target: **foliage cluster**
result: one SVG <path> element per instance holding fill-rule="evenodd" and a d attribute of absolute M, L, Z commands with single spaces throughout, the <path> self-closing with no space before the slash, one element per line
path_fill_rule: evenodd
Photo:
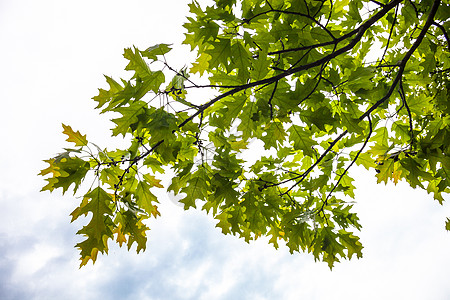
<path fill-rule="evenodd" d="M 331 266 L 343 258 L 361 257 L 363 247 L 354 232 L 362 227 L 352 209 L 355 186 L 350 171 L 351 166 L 360 165 L 373 170 L 378 183 L 404 180 L 414 187 L 425 189 L 441 204 L 450 189 L 450 105 L 449 100 L 450 80 L 449 1 L 431 0 L 418 1 L 384 0 L 214 0 L 212 6 L 202 6 L 195 1 L 191 2 L 184 43 L 197 53 L 197 59 L 185 68 L 175 68 L 168 63 L 171 47 L 167 44 L 159 44 L 144 50 L 126 48 L 124 54 L 131 77 L 117 81 L 107 76 L 108 89 L 101 89 L 94 99 L 102 113 L 114 113 L 112 134 L 129 140 L 129 148 L 112 150 L 97 146 L 80 133 L 65 125 L 64 131 L 74 148 L 46 161 L 50 165 L 39 174 L 49 176 L 44 190 L 62 189 L 63 193 L 72 187 L 75 194 L 87 174 L 94 174 L 94 182 L 72 214 L 72 221 L 83 215 L 90 215 L 90 222 L 79 231 L 86 239 L 77 245 L 81 252 L 81 266 L 96 259 L 98 252 L 107 253 L 110 239 L 130 247 L 135 243 L 138 251 L 146 249 L 147 218 L 159 216 L 154 188 L 163 188 L 160 181 L 165 170 L 171 169 L 176 173 L 166 190 L 183 195 L 184 209 L 199 207 L 212 215 L 223 233 L 236 235 L 249 241 L 265 235 L 276 248 L 281 240 L 291 252 L 306 251 Z M 211 99 L 199 99 L 191 96 L 196 89 L 211 89 Z M 201 86 L 192 79 L 194 74 L 202 76 L 210 82 Z"/>

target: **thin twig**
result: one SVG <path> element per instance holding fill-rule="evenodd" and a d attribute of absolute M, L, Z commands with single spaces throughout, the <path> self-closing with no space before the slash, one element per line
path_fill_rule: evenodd
<path fill-rule="evenodd" d="M 362 152 L 366 146 L 369 141 L 373 131 L 372 124 L 370 116 L 368 116 L 369 128 L 369 132 L 362 146 L 359 150 L 354 158 L 341 175 L 339 175 L 339 179 L 338 180 L 335 184 L 332 189 L 327 196 L 321 207 L 319 211 L 323 211 L 323 210 L 332 194 L 339 184 L 343 177 L 357 160 L 359 156 Z"/>
<path fill-rule="evenodd" d="M 449 36 L 446 31 L 443 25 L 440 24 L 434 21 L 432 24 L 437 27 L 442 31 L 445 38 L 447 42 L 447 45 L 450 52 L 450 40 Z"/>
<path fill-rule="evenodd" d="M 394 19 L 392 23 L 387 41 L 386 48 L 385 46 L 384 52 L 379 62 L 381 64 L 383 61 L 387 51 L 388 50 L 390 41 L 392 36 L 393 30 L 394 29 L 397 18 L 398 11 L 399 5 L 397 5 L 395 10 Z"/>

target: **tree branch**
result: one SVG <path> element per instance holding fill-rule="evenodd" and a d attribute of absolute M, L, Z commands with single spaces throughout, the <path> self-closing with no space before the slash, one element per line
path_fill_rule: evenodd
<path fill-rule="evenodd" d="M 354 48 L 361 39 L 367 29 L 380 19 L 389 11 L 403 0 L 394 0 L 387 4 L 378 12 L 364 23 L 356 30 L 357 34 L 347 45 L 333 52 L 314 62 L 287 70 L 275 76 L 243 85 L 232 89 L 218 96 L 206 103 L 200 106 L 198 111 L 185 120 L 179 127 L 183 126 L 200 114 L 203 111 L 218 101 L 226 97 L 234 94 L 246 89 L 265 84 L 269 84 L 279 80 L 290 75 L 319 66 L 332 59 Z"/>
<path fill-rule="evenodd" d="M 383 61 L 387 51 L 389 47 L 389 45 L 395 25 L 397 19 L 398 9 L 399 6 L 397 4 L 395 11 L 394 19 L 392 23 L 387 41 L 386 48 L 385 46 L 384 52 L 381 58 L 379 63 L 381 64 Z"/>
<path fill-rule="evenodd" d="M 275 76 L 235 87 L 204 104 L 199 106 L 197 111 L 178 125 L 178 129 L 182 127 L 199 115 L 203 113 L 206 109 L 218 101 L 226 97 L 256 86 L 270 84 L 290 75 L 322 65 L 334 58 L 352 49 L 361 40 L 366 30 L 393 8 L 399 4 L 402 0 L 394 0 L 384 6 L 373 16 L 352 32 L 356 32 L 356 36 L 345 46 L 333 52 L 314 62 L 287 70 Z M 440 1 L 436 1 L 438 4 L 433 6 L 431 16 L 431 21 L 428 20 L 418 38 L 409 52 L 405 56 L 401 63 L 399 72 L 387 95 L 381 99 L 364 114 L 360 118 L 361 120 L 365 118 L 375 109 L 390 97 L 394 88 L 400 78 L 406 63 L 409 58 L 421 42 L 426 31 L 430 26 Z M 346 130 L 338 136 L 307 171 L 301 175 L 284 181 L 278 184 L 282 184 L 293 180 L 300 179 L 283 194 L 287 194 L 307 176 L 323 159 L 336 143 L 349 132 Z M 124 174 L 141 159 L 148 155 L 164 142 L 164 139 L 155 144 L 152 148 L 134 159 L 124 173 Z M 434 11 L 434 6 L 437 6 Z"/>
<path fill-rule="evenodd" d="M 399 69 L 397 74 L 387 94 L 383 98 L 378 101 L 363 114 L 358 118 L 361 120 L 365 118 L 370 114 L 378 107 L 388 99 L 389 99 L 398 83 L 399 83 L 402 77 L 406 64 L 412 55 L 418 47 L 422 41 L 426 33 L 430 27 L 433 23 L 434 17 L 440 4 L 440 0 L 435 0 L 429 14 L 428 18 L 419 35 L 409 51 L 405 55 L 399 65 Z"/>
<path fill-rule="evenodd" d="M 331 191 L 330 191 L 322 205 L 323 206 L 319 209 L 319 213 L 321 210 L 323 213 L 323 210 L 332 194 L 339 184 L 343 177 L 357 160 L 359 156 L 362 152 L 368 143 L 370 139 L 373 132 L 373 129 L 371 120 L 370 116 L 368 116 L 369 128 L 369 132 L 362 146 L 357 153 L 355 157 L 351 162 L 349 165 L 339 177 L 338 181 L 336 182 Z"/>
<path fill-rule="evenodd" d="M 389 99 L 398 83 L 400 81 L 407 62 L 422 41 L 427 31 L 431 25 L 440 3 L 440 0 L 435 0 L 431 9 L 427 20 L 418 37 L 409 51 L 407 52 L 399 65 L 400 68 L 389 90 L 385 96 L 378 101 L 363 114 L 358 118 L 361 120 L 368 117 L 373 111 L 388 99 Z M 285 194 L 289 192 L 305 178 L 323 159 L 331 150 L 334 145 L 349 132 L 346 130 L 336 138 L 311 167 L 301 175 L 284 181 L 280 184 L 289 182 L 293 180 L 300 179 L 283 194 Z"/>
<path fill-rule="evenodd" d="M 399 84 L 399 93 L 402 100 L 403 104 L 405 107 L 406 108 L 409 120 L 409 128 L 411 141 L 410 144 L 411 146 L 414 142 L 414 136 L 412 118 L 411 111 L 409 107 L 407 102 L 405 93 L 403 88 L 402 79 Z"/>
<path fill-rule="evenodd" d="M 437 27 L 442 31 L 445 38 L 447 42 L 447 45 L 450 52 L 450 39 L 443 25 L 440 24 L 434 21 L 433 21 L 432 25 L 436 26 Z"/>

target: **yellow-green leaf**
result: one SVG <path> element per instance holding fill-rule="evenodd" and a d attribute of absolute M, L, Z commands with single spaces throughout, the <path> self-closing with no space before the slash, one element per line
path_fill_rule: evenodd
<path fill-rule="evenodd" d="M 63 133 L 67 135 L 68 137 L 66 140 L 66 141 L 75 143 L 75 146 L 85 146 L 89 143 L 88 142 L 85 134 L 84 136 L 78 131 L 75 132 L 69 125 L 62 124 L 62 125 L 64 129 Z"/>

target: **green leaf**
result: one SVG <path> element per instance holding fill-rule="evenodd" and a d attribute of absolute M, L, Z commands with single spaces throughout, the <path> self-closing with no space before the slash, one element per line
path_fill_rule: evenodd
<path fill-rule="evenodd" d="M 106 80 L 110 87 L 110 89 L 109 90 L 99 89 L 99 95 L 95 96 L 91 99 L 98 102 L 98 104 L 96 108 L 100 108 L 104 106 L 106 103 L 111 101 L 115 96 L 118 93 L 124 89 L 124 87 L 123 87 L 113 79 L 110 77 L 105 75 Z"/>
<path fill-rule="evenodd" d="M 264 147 L 265 149 L 269 149 L 273 146 L 276 150 L 278 147 L 278 145 L 281 145 L 287 135 L 281 122 L 271 122 L 263 130 L 264 134 L 261 138 L 261 139 L 264 143 Z"/>
<path fill-rule="evenodd" d="M 142 222 L 144 218 L 143 216 L 139 217 L 129 210 L 122 212 L 117 214 L 116 219 L 118 223 L 122 225 L 123 229 L 123 233 L 128 236 L 128 241 L 127 246 L 129 250 L 135 242 L 137 245 L 136 252 L 138 253 L 142 250 L 146 250 L 146 243 L 147 241 L 146 232 L 149 228 Z"/>
<path fill-rule="evenodd" d="M 86 174 L 90 169 L 90 164 L 87 162 L 77 157 L 70 157 L 68 153 L 66 152 L 53 159 L 47 161 L 50 165 L 46 170 L 41 171 L 40 175 L 44 175 L 52 173 L 53 177 L 46 179 L 49 183 L 43 187 L 41 191 L 49 190 L 50 192 L 58 188 L 63 188 L 63 194 L 67 191 L 72 184 L 75 184 L 73 189 L 75 194 L 79 187 Z"/>
<path fill-rule="evenodd" d="M 67 125 L 62 124 L 62 125 L 64 129 L 63 133 L 67 135 L 68 137 L 66 140 L 66 141 L 75 143 L 75 146 L 87 146 L 88 142 L 86 138 L 86 135 L 83 136 L 79 131 L 73 131 L 71 127 Z"/>
<path fill-rule="evenodd" d="M 211 45 L 213 48 L 205 51 L 205 53 L 209 54 L 211 58 L 209 59 L 208 64 L 211 69 L 217 68 L 220 66 L 225 67 L 228 73 L 232 70 L 230 67 L 230 62 L 229 60 L 232 56 L 231 44 L 229 39 L 225 39 L 221 38 L 216 42 L 212 42 Z"/>
<path fill-rule="evenodd" d="M 395 170 L 396 164 L 394 160 L 392 159 L 386 159 L 380 162 L 378 168 L 377 166 L 378 174 L 376 175 L 377 179 L 377 183 L 385 182 L 386 185 L 389 179 L 391 179 Z"/>
<path fill-rule="evenodd" d="M 335 122 L 334 118 L 332 115 L 332 113 L 329 108 L 323 106 L 314 111 L 310 110 L 302 112 L 300 115 L 301 119 L 308 124 L 312 124 L 316 125 L 319 129 L 323 131 L 327 131 L 325 127 L 325 125 L 333 125 Z"/>
<path fill-rule="evenodd" d="M 155 172 L 164 173 L 164 169 L 162 168 L 163 164 L 156 158 L 155 157 L 147 156 L 144 161 L 144 165 L 145 165 L 151 168 L 153 172 Z"/>
<path fill-rule="evenodd" d="M 330 269 L 334 266 L 334 263 L 339 261 L 337 255 L 340 255 L 341 257 L 345 257 L 344 249 L 346 248 L 338 241 L 339 235 L 334 232 L 331 227 L 325 227 L 320 229 L 318 234 L 314 242 L 314 247 L 313 254 L 317 260 L 322 252 L 323 253 L 322 257 L 323 261 L 327 262 Z"/>
<path fill-rule="evenodd" d="M 400 161 L 401 164 L 404 169 L 408 171 L 408 175 L 405 177 L 412 187 L 421 186 L 419 187 L 424 188 L 420 179 L 421 178 L 424 180 L 432 180 L 435 178 L 429 173 L 424 171 L 423 168 L 415 159 L 411 158 L 405 158 Z"/>
<path fill-rule="evenodd" d="M 79 214 L 84 214 L 91 213 L 92 217 L 89 223 L 76 233 L 87 237 L 87 239 L 81 242 L 76 245 L 80 250 L 82 262 L 80 266 L 84 266 L 90 258 L 95 263 L 97 251 L 104 252 L 108 249 L 105 238 L 112 237 L 111 225 L 113 220 L 108 216 L 112 216 L 112 211 L 110 207 L 112 203 L 112 197 L 101 188 L 99 186 L 84 196 L 88 199 L 88 202 L 80 208 Z"/>
<path fill-rule="evenodd" d="M 156 218 L 159 214 L 160 215 L 155 204 L 153 203 L 158 203 L 158 201 L 156 197 L 149 189 L 153 186 L 144 181 L 140 181 L 137 185 L 136 190 L 136 194 L 137 200 L 136 202 L 138 206 L 145 210 L 145 211 L 148 215 L 152 215 Z"/>
<path fill-rule="evenodd" d="M 245 82 L 249 77 L 249 71 L 251 67 L 251 64 L 250 55 L 242 44 L 238 42 L 238 43 L 232 45 L 231 50 L 231 61 L 232 63 L 230 69 L 232 68 L 237 69 L 238 77 L 242 79 Z"/>
<path fill-rule="evenodd" d="M 149 115 L 149 122 L 145 126 L 149 131 L 151 135 L 150 141 L 155 143 L 161 140 L 170 140 L 174 138 L 173 133 L 175 131 L 178 129 L 176 116 L 166 112 L 162 107 Z"/>
<path fill-rule="evenodd" d="M 186 195 L 183 199 L 179 201 L 184 204 L 185 211 L 191 207 L 196 208 L 196 200 L 205 200 L 208 194 L 209 188 L 207 183 L 210 179 L 203 168 L 200 168 L 193 174 L 187 182 L 187 185 L 181 189 L 181 192 L 186 193 Z"/>
<path fill-rule="evenodd" d="M 135 70 L 135 76 L 141 79 L 142 81 L 141 85 L 136 93 L 135 98 L 138 100 L 150 90 L 157 93 L 161 84 L 165 81 L 164 73 L 161 71 L 157 71 L 155 72 L 151 71 L 147 63 L 146 63 L 141 55 L 141 52 L 134 46 L 134 51 L 130 48 L 126 48 L 124 53 L 124 57 L 129 60 L 129 64 L 126 66 L 125 70 Z"/>
<path fill-rule="evenodd" d="M 215 218 L 220 221 L 216 224 L 216 227 L 221 228 L 223 234 L 230 234 L 231 232 L 230 227 L 231 229 L 231 224 L 228 220 L 229 218 L 229 214 L 225 212 L 222 212 L 215 217 Z"/>
<path fill-rule="evenodd" d="M 342 244 L 347 250 L 348 251 L 347 255 L 350 260 L 355 253 L 358 258 L 362 258 L 362 251 L 363 247 L 358 237 L 355 236 L 351 233 L 344 230 L 340 230 L 339 233 L 339 239 Z"/>
<path fill-rule="evenodd" d="M 348 113 L 344 113 L 342 114 L 341 115 L 341 121 L 343 126 L 351 133 L 355 133 L 362 134 L 365 127 L 361 126 L 361 122 L 359 119 L 359 118 L 352 117 L 352 114 Z"/>
<path fill-rule="evenodd" d="M 270 71 L 269 66 L 270 68 L 270 61 L 267 57 L 267 51 L 260 51 L 258 54 L 258 58 L 253 60 L 252 61 L 251 77 L 256 81 L 263 79 Z"/>
<path fill-rule="evenodd" d="M 169 44 L 157 44 L 155 45 L 150 47 L 145 50 L 140 52 L 142 56 L 149 58 L 149 59 L 158 60 L 157 56 L 161 56 L 166 54 L 172 49 Z"/>
<path fill-rule="evenodd" d="M 231 100 L 222 102 L 217 105 L 211 109 L 214 113 L 211 117 L 211 122 L 210 120 L 211 125 L 216 126 L 223 129 L 231 127 L 233 121 L 238 117 L 242 110 L 247 100 L 247 95 L 234 95 Z"/>
<path fill-rule="evenodd" d="M 370 168 L 374 168 L 376 166 L 375 161 L 370 153 L 366 152 L 359 154 L 357 161 L 356 159 L 356 163 L 357 165 L 361 165 L 364 166 L 368 171 Z"/>
<path fill-rule="evenodd" d="M 206 53 L 202 53 L 197 59 L 195 63 L 192 64 L 192 68 L 190 70 L 193 74 L 198 73 L 201 75 L 207 70 L 209 70 L 209 66 L 210 66 L 209 60 L 211 59 L 211 55 L 210 55 Z"/>
<path fill-rule="evenodd" d="M 297 125 L 293 125 L 288 129 L 289 135 L 289 140 L 294 143 L 293 144 L 293 148 L 296 150 L 302 150 L 304 154 L 313 157 L 315 153 L 314 148 L 314 146 L 319 144 L 316 141 L 311 138 L 311 135 L 308 130 L 304 127 L 302 127 Z"/>
<path fill-rule="evenodd" d="M 112 130 L 113 137 L 121 134 L 124 136 L 128 133 L 132 132 L 137 129 L 139 123 L 145 124 L 148 118 L 146 108 L 145 110 L 146 104 L 140 101 L 136 101 L 125 107 L 121 107 L 118 111 L 123 117 L 112 119 L 112 121 L 117 125 Z M 142 122 L 139 121 L 142 120 Z"/>

